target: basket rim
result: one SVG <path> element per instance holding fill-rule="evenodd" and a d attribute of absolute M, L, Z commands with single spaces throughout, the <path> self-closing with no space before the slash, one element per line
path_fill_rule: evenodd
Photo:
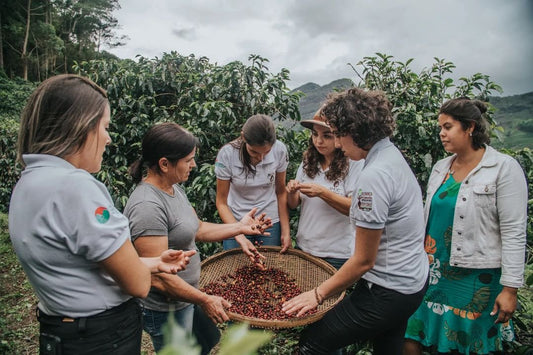
<path fill-rule="evenodd" d="M 317 311 L 316 313 L 302 317 L 279 320 L 268 320 L 259 318 L 244 316 L 235 312 L 226 311 L 229 318 L 233 321 L 245 322 L 255 327 L 271 329 L 289 328 L 306 325 L 317 321 L 323 317 L 327 312 L 341 301 L 345 295 L 345 291 L 343 291 L 335 297 L 337 297 L 333 303 L 323 309 Z M 293 248 L 289 248 L 284 254 L 296 256 L 312 263 L 324 270 L 332 276 L 337 270 L 337 269 L 325 261 L 301 250 Z M 241 255 L 243 253 L 241 248 L 234 248 L 217 253 L 205 259 L 201 263 L 201 272 L 203 272 L 204 268 L 226 257 L 237 254 Z M 256 249 L 261 253 L 279 253 L 282 248 L 278 246 L 261 246 Z"/>

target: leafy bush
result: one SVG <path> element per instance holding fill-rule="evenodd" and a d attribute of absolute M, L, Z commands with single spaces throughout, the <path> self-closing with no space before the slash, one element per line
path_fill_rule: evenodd
<path fill-rule="evenodd" d="M 112 143 L 108 150 L 104 165 L 98 176 L 111 188 L 118 209 L 123 207 L 132 188 L 131 182 L 127 177 L 126 168 L 140 156 L 140 143 L 146 130 L 155 123 L 165 121 L 174 121 L 191 131 L 201 141 L 197 159 L 198 169 L 193 172 L 186 187 L 189 198 L 195 207 L 200 218 L 209 220 L 218 219 L 214 202 L 216 182 L 212 168 L 219 148 L 238 136 L 246 119 L 256 113 L 264 113 L 282 120 L 289 118 L 299 121 L 298 94 L 290 93 L 285 83 L 288 79 L 288 71 L 284 69 L 278 74 L 270 73 L 267 66 L 268 60 L 251 54 L 249 67 L 238 61 L 222 66 L 210 63 L 207 58 L 184 57 L 172 52 L 159 59 L 150 60 L 140 57 L 138 61 L 94 61 L 81 63 L 74 68 L 82 75 L 90 77 L 107 90 L 112 108 Z"/>
<path fill-rule="evenodd" d="M 436 121 L 438 111 L 443 102 L 450 98 L 463 96 L 488 101 L 489 96 L 495 91 L 501 92 L 501 87 L 489 80 L 489 76 L 477 73 L 469 77 L 461 77 L 457 84 L 450 76 L 456 66 L 451 62 L 436 58 L 430 68 L 424 69 L 419 73 L 415 73 L 410 67 L 413 59 L 409 59 L 405 63 L 393 60 L 393 56 L 377 53 L 375 57 L 365 57 L 352 68 L 359 79 L 358 86 L 386 92 L 388 99 L 392 102 L 397 125 L 393 140 L 405 156 L 416 176 L 424 193 L 431 169 L 436 161 L 444 157 L 445 153 L 439 139 Z M 499 130 L 492 119 L 493 108 L 489 107 L 489 120 L 495 135 Z"/>

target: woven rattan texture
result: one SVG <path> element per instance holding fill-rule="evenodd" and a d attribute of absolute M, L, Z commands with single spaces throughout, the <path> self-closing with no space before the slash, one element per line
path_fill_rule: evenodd
<path fill-rule="evenodd" d="M 324 261 L 299 250 L 290 249 L 284 254 L 279 253 L 280 247 L 261 247 L 257 249 L 266 257 L 265 266 L 279 269 L 289 274 L 296 282 L 303 292 L 313 289 L 334 274 L 336 269 Z M 232 249 L 214 255 L 202 261 L 200 280 L 199 284 L 201 288 L 212 282 L 219 282 L 222 276 L 233 274 L 240 267 L 250 265 L 250 259 L 239 249 Z M 267 328 L 289 328 L 309 324 L 318 320 L 344 296 L 344 292 L 338 296 L 327 299 L 322 305 L 318 306 L 316 313 L 308 316 L 283 320 L 274 319 L 270 320 L 248 317 L 231 312 L 227 312 L 231 320 L 246 322 L 256 327 Z"/>

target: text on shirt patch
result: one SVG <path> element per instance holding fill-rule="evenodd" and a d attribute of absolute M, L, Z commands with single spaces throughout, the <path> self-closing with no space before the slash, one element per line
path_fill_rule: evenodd
<path fill-rule="evenodd" d="M 360 189 L 357 194 L 358 203 L 357 204 L 358 208 L 362 211 L 366 211 L 367 212 L 372 211 L 373 205 L 373 199 L 372 192 L 365 192 Z"/>

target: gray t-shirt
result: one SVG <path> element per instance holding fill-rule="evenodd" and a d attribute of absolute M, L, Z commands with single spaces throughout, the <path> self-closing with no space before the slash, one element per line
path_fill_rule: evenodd
<path fill-rule="evenodd" d="M 156 238 L 168 237 L 168 247 L 177 250 L 196 250 L 195 237 L 199 227 L 199 220 L 184 191 L 179 185 L 174 185 L 174 194 L 170 195 L 150 184 L 141 182 L 132 193 L 125 207 L 124 214 L 129 220 L 131 235 L 133 241 L 142 236 L 152 236 Z M 190 304 L 169 297 L 152 287 L 147 298 L 141 301 L 145 308 L 158 311 L 180 310 Z M 200 275 L 200 256 L 198 252 L 192 257 L 185 271 L 181 271 L 176 275 L 197 289 Z"/>
<path fill-rule="evenodd" d="M 79 169 L 59 157 L 41 154 L 23 155 L 26 167 L 12 194 L 9 212 L 9 231 L 15 251 L 39 300 L 39 309 L 48 315 L 65 316 L 75 318 L 91 316 L 116 306 L 128 300 L 131 296 L 124 293 L 117 284 L 98 263 L 114 254 L 130 237 L 127 219 L 115 208 L 106 187 L 85 170 Z"/>
<path fill-rule="evenodd" d="M 389 138 L 385 138 L 375 144 L 370 150 L 365 160 L 364 166 L 357 180 L 350 210 L 350 220 L 357 226 L 370 229 L 383 229 L 374 267 L 362 276 L 366 280 L 384 287 L 406 294 L 412 294 L 422 290 L 428 275 L 429 265 L 427 256 L 424 250 L 424 242 L 425 230 L 421 189 L 412 171 L 399 150 L 390 142 Z"/>

